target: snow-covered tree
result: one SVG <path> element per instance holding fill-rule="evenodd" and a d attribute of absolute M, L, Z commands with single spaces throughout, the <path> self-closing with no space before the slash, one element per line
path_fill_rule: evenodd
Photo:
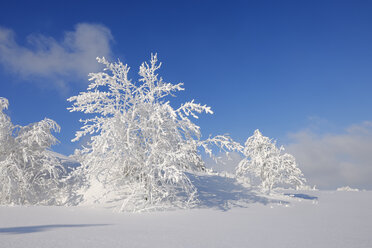
<path fill-rule="evenodd" d="M 4 98 L 0 98 L 0 193 L 0 204 L 42 204 L 46 205 L 53 204 L 61 204 L 61 189 L 63 184 L 61 179 L 64 169 L 57 159 L 48 151 L 50 147 L 58 141 L 51 133 L 51 131 L 59 131 L 60 128 L 53 120 L 47 119 L 24 126 L 16 126 L 12 124 L 10 118 L 3 112 L 8 106 L 8 100 Z"/>
<path fill-rule="evenodd" d="M 290 154 L 286 153 L 282 153 L 280 157 L 281 170 L 279 182 L 281 184 L 285 186 L 293 186 L 298 189 L 299 188 L 305 187 L 306 180 L 302 172 L 298 167 L 297 163 L 294 156 Z M 281 147 L 281 151 L 285 151 L 283 147 Z"/>
<path fill-rule="evenodd" d="M 184 90 L 182 83 L 174 84 L 164 82 L 157 72 L 161 65 L 157 60 L 157 56 L 152 54 L 150 63 L 143 63 L 139 70 L 139 79 L 137 84 L 128 78 L 129 67 L 121 62 L 111 63 L 104 58 L 97 58 L 98 62 L 102 63 L 108 72 L 90 73 L 90 82 L 87 91 L 67 99 L 74 104 L 69 110 L 82 112 L 92 117 L 85 120 L 81 120 L 84 124 L 81 131 L 77 132 L 74 141 L 78 140 L 87 134 L 91 136 L 90 143 L 83 149 L 78 151 L 82 165 L 75 173 L 75 179 L 82 187 L 84 202 L 88 203 L 99 202 L 103 203 L 112 202 L 119 206 L 121 211 L 142 211 L 150 209 L 161 209 L 171 207 L 189 208 L 197 202 L 195 188 L 185 173 L 189 171 L 205 171 L 204 163 L 198 151 L 198 147 L 202 146 L 209 152 L 208 143 L 218 144 L 222 147 L 229 148 L 229 139 L 224 136 L 219 136 L 204 141 L 200 141 L 201 135 L 200 128 L 190 120 L 190 117 L 198 118 L 197 114 L 204 112 L 212 114 L 210 107 L 198 104 L 193 101 L 187 102 L 175 110 L 166 99 L 178 91 Z"/>
<path fill-rule="evenodd" d="M 5 157 L 7 153 L 6 146 L 7 144 L 11 144 L 12 140 L 12 135 L 13 126 L 11 122 L 9 117 L 3 112 L 6 108 L 7 109 L 9 104 L 7 99 L 2 97 L 0 97 L 0 161 L 4 160 Z"/>
<path fill-rule="evenodd" d="M 295 159 L 292 155 L 284 152 L 284 147 L 276 148 L 276 142 L 262 135 L 260 131 L 257 129 L 252 136 L 247 139 L 243 152 L 244 157 L 238 165 L 236 169 L 236 175 L 239 180 L 253 184 L 257 178 L 260 183 L 260 187 L 264 191 L 270 192 L 275 186 L 294 186 L 296 187 L 304 185 L 306 181 L 301 171 L 297 166 Z"/>

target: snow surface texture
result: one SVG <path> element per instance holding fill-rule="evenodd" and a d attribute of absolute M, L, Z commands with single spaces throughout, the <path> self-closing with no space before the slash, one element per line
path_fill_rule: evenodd
<path fill-rule="evenodd" d="M 160 247 L 164 248 L 189 247 L 263 247 L 288 248 L 325 247 L 329 248 L 372 247 L 372 214 L 370 210 L 372 206 L 372 191 L 347 192 L 343 191 L 314 191 L 302 192 L 287 192 L 287 196 L 271 196 L 267 202 L 261 201 L 253 201 L 244 207 L 234 207 L 227 211 L 222 211 L 215 208 L 143 213 L 139 214 L 127 213 L 115 213 L 110 210 L 99 208 L 69 207 L 0 207 L 0 247 L 67 247 L 71 248 L 78 247 Z M 223 199 L 230 197 L 216 190 L 217 198 Z M 218 203 L 209 202 L 210 205 L 218 206 Z"/>

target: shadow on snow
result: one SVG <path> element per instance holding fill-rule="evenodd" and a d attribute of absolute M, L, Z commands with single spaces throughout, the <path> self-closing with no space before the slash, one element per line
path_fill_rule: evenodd
<path fill-rule="evenodd" d="M 249 204 L 256 203 L 260 203 L 266 205 L 272 203 L 286 204 L 289 203 L 282 200 L 270 199 L 264 196 L 260 196 L 256 193 L 238 183 L 235 178 L 231 178 L 215 175 L 198 175 L 188 174 L 190 179 L 196 187 L 198 191 L 199 199 L 200 203 L 199 204 L 200 207 L 213 208 L 218 209 L 223 211 L 227 211 L 233 207 L 243 207 L 245 208 L 249 206 Z"/>
<path fill-rule="evenodd" d="M 284 193 L 284 195 L 296 198 L 299 198 L 309 200 L 318 200 L 318 197 L 314 196 L 312 196 L 305 194 L 300 194 L 302 193 L 298 194 L 288 193 Z"/>
<path fill-rule="evenodd" d="M 0 234 L 20 234 L 33 233 L 38 232 L 47 231 L 51 229 L 62 228 L 71 228 L 88 227 L 101 226 L 105 226 L 109 224 L 57 224 L 55 225 L 44 225 L 28 226 L 10 227 L 4 228 L 0 228 Z"/>

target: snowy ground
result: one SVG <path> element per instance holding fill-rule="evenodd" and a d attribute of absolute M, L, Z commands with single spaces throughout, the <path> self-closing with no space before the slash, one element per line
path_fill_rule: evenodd
<path fill-rule="evenodd" d="M 150 213 L 133 214 L 125 213 L 115 213 L 107 209 L 80 207 L 0 207 L 0 248 L 21 247 L 66 247 L 70 248 L 95 247 L 168 247 L 172 248 L 179 247 L 296 247 L 338 247 L 372 247 L 372 191 L 349 192 L 329 191 L 322 191 L 296 192 L 295 197 L 285 196 L 268 198 L 246 194 L 248 201 L 243 202 L 239 200 L 232 204 L 234 197 L 242 197 L 241 192 L 230 193 L 224 192 L 217 187 L 215 191 L 208 195 L 214 195 L 217 200 L 213 201 L 213 197 L 202 193 L 202 201 L 207 208 Z M 222 199 L 229 199 L 230 204 L 226 202 Z M 209 181 L 213 185 L 213 176 Z"/>

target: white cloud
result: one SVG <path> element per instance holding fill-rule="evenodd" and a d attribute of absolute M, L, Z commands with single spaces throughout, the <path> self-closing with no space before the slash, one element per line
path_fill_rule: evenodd
<path fill-rule="evenodd" d="M 288 152 L 293 154 L 299 163 L 300 167 L 308 179 L 309 183 L 317 185 L 320 189 L 334 189 L 341 186 L 349 186 L 364 189 L 372 189 L 372 122 L 364 122 L 364 123 L 353 125 L 346 129 L 342 133 L 336 134 L 331 133 L 319 135 L 310 130 L 306 130 L 290 135 L 294 142 L 285 147 Z"/>
<path fill-rule="evenodd" d="M 67 82 L 73 79 L 81 80 L 86 82 L 88 72 L 99 71 L 99 65 L 96 61 L 95 57 L 111 57 L 111 51 L 110 44 L 113 38 L 109 29 L 102 25 L 82 23 L 76 26 L 74 31 L 65 32 L 62 40 L 58 41 L 52 37 L 39 34 L 32 34 L 27 37 L 27 46 L 21 46 L 16 41 L 14 31 L 0 27 L 0 63 L 7 69 L 21 77 L 30 81 L 35 78 L 43 79 L 45 83 L 52 83 L 58 87 L 67 87 Z"/>

